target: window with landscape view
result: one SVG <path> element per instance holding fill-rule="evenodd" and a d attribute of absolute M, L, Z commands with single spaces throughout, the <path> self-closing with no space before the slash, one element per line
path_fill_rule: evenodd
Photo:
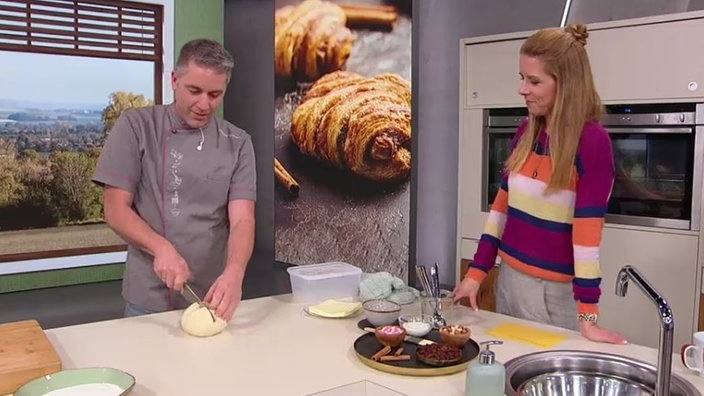
<path fill-rule="evenodd" d="M 124 250 L 124 242 L 104 224 L 102 216 L 102 190 L 89 181 L 107 132 L 123 109 L 161 102 L 162 82 L 162 6 L 135 2 L 102 0 L 78 1 L 54 0 L 0 0 L 0 262 L 120 250 Z"/>

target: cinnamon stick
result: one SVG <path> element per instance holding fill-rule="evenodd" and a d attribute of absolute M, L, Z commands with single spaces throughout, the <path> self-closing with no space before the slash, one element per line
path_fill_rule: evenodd
<path fill-rule="evenodd" d="M 403 347 L 399 347 L 394 353 L 395 356 L 397 356 L 401 355 L 404 350 Z"/>
<path fill-rule="evenodd" d="M 390 353 L 392 348 L 390 346 L 386 345 L 370 358 L 374 361 L 379 361 L 380 358 L 384 357 Z"/>
<path fill-rule="evenodd" d="M 407 361 L 411 359 L 410 355 L 387 355 L 379 357 L 379 361 L 383 362 L 396 361 Z"/>
<path fill-rule="evenodd" d="M 373 28 L 387 30 L 391 30 L 398 18 L 398 12 L 395 6 L 373 5 L 351 4 L 340 4 L 340 6 L 346 14 L 346 26 L 352 28 Z"/>
<path fill-rule="evenodd" d="M 297 196 L 300 190 L 300 186 L 297 182 L 276 158 L 274 158 L 274 169 L 277 180 L 283 185 L 290 194 Z"/>

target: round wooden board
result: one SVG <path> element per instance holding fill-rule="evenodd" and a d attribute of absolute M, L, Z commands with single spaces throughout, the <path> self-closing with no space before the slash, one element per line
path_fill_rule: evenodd
<path fill-rule="evenodd" d="M 474 340 L 470 339 L 464 347 L 462 359 L 458 362 L 451 365 L 439 367 L 428 365 L 419 361 L 416 354 L 417 345 L 409 342 L 405 342 L 400 345 L 404 348 L 403 354 L 407 354 L 411 356 L 410 361 L 401 361 L 379 362 L 371 360 L 371 357 L 383 347 L 377 340 L 373 333 L 367 333 L 357 338 L 354 343 L 354 348 L 357 356 L 362 362 L 368 366 L 378 370 L 394 374 L 413 376 L 437 376 L 453 374 L 464 370 L 467 368 L 469 361 L 473 360 L 478 354 L 480 349 L 478 344 Z M 431 331 L 425 338 L 438 342 L 440 341 L 439 335 L 437 331 Z M 392 353 L 397 349 L 393 348 Z"/>

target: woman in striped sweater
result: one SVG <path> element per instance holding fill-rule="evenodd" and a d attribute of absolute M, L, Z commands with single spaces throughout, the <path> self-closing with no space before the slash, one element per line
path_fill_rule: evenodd
<path fill-rule="evenodd" d="M 599 253 L 605 214 L 614 179 L 614 166 L 611 142 L 608 133 L 599 123 L 602 107 L 595 87 L 585 46 L 588 35 L 586 26 L 579 24 L 560 28 L 541 29 L 526 40 L 520 49 L 519 66 L 521 79 L 519 92 L 524 98 L 530 116 L 519 128 L 512 142 L 512 148 L 501 187 L 492 206 L 472 264 L 465 278 L 455 290 L 456 299 L 469 297 L 472 308 L 477 309 L 476 298 L 480 284 L 494 266 L 497 255 L 502 259 L 497 284 L 497 310 L 504 314 L 581 331 L 583 336 L 596 342 L 627 343 L 621 335 L 598 326 L 597 320 L 601 278 Z"/>

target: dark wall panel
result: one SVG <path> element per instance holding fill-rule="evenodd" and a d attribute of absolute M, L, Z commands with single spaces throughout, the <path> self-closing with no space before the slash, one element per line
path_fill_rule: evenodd
<path fill-rule="evenodd" d="M 234 57 L 235 63 L 232 78 L 224 102 L 224 118 L 247 131 L 252 138 L 256 156 L 257 178 L 256 234 L 254 255 L 249 265 L 244 287 L 245 298 L 281 293 L 289 291 L 288 276 L 284 268 L 274 264 L 274 219 L 273 200 L 274 190 L 273 167 L 273 134 L 274 120 L 272 116 L 274 107 L 273 55 L 274 33 L 273 24 L 274 2 L 261 0 L 225 0 L 224 44 Z"/>

